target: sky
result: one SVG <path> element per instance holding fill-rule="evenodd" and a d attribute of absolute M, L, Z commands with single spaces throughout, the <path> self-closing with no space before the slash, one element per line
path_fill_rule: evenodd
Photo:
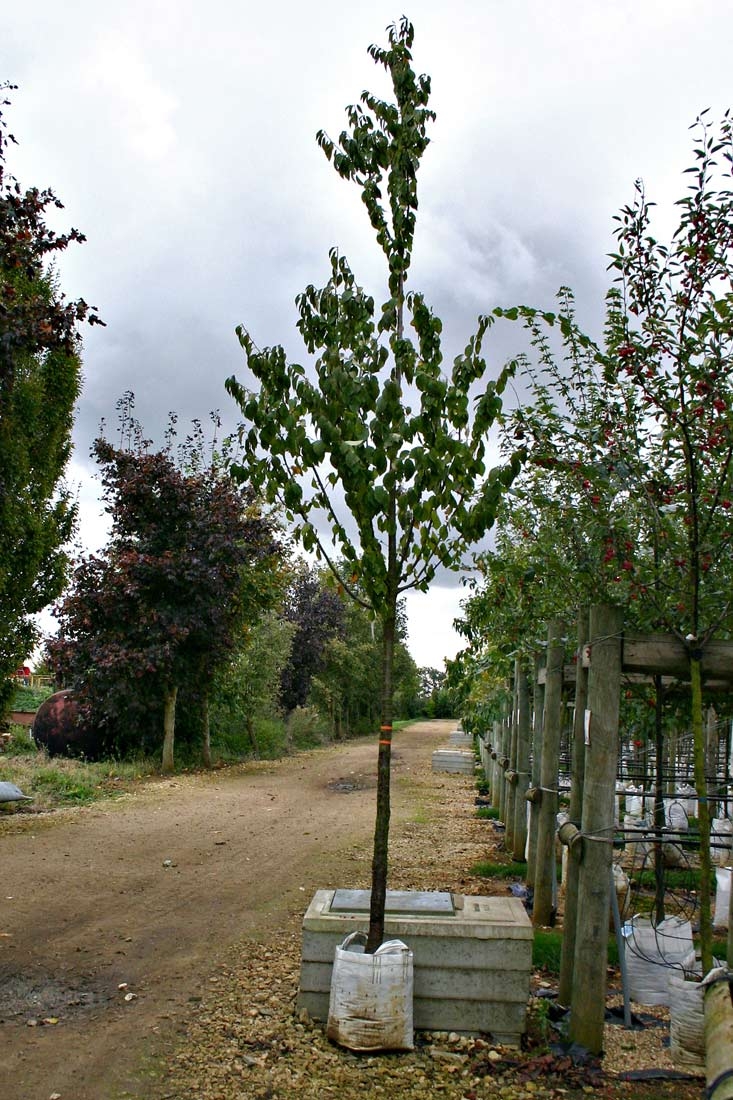
<path fill-rule="evenodd" d="M 370 43 L 387 44 L 385 28 L 406 13 L 415 26 L 414 68 L 431 76 L 435 121 L 419 178 L 419 211 L 411 281 L 443 320 L 446 363 L 465 346 L 480 313 L 522 303 L 550 309 L 561 284 L 573 287 L 582 326 L 600 338 L 615 213 L 630 200 L 638 177 L 658 207 L 658 235 L 668 236 L 691 156 L 690 126 L 704 107 L 718 120 L 733 99 L 730 76 L 733 4 L 712 0 L 458 0 L 413 0 L 412 4 L 272 0 L 267 6 L 244 0 L 119 0 L 114 4 L 93 0 L 36 1 L 14 9 L 0 42 L 0 77 L 20 86 L 5 117 L 19 144 L 8 151 L 8 169 L 26 186 L 52 187 L 65 206 L 52 225 L 82 229 L 88 241 L 67 251 L 58 267 L 62 290 L 96 305 L 107 326 L 84 332 L 84 386 L 77 413 L 70 479 L 79 492 L 82 544 L 98 549 L 105 531 L 89 449 L 103 418 L 113 431 L 118 398 L 132 390 L 145 434 L 160 442 L 170 409 L 184 422 L 220 410 L 226 427 L 235 427 L 238 410 L 223 388 L 231 373 L 250 383 L 234 328 L 242 322 L 260 346 L 282 343 L 294 361 L 307 361 L 296 330 L 295 296 L 308 284 L 323 285 L 328 276 L 328 250 L 338 245 L 361 283 L 377 296 L 384 292 L 380 257 L 356 188 L 339 179 L 314 141 L 319 128 L 337 138 L 345 122 L 344 108 L 366 89 L 387 97 L 386 78 L 366 53 Z M 428 594 L 408 597 L 409 646 L 418 665 L 439 667 L 463 645 L 451 626 L 465 593 L 455 578 L 440 578 Z M 493 330 L 485 350 L 492 371 L 521 346 L 521 333 Z"/>

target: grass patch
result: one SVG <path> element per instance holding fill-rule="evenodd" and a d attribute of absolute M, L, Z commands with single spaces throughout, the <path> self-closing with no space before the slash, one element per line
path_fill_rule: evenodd
<path fill-rule="evenodd" d="M 700 868 L 687 867 L 689 868 L 665 868 L 663 876 L 664 883 L 666 889 L 695 890 L 699 889 L 700 879 Z M 656 883 L 654 870 L 644 870 L 640 872 L 631 872 L 629 876 L 633 885 L 654 891 Z M 715 877 L 713 876 L 712 888 L 715 889 Z"/>
<path fill-rule="evenodd" d="M 478 807 L 476 813 L 477 817 L 481 819 L 499 820 L 499 809 L 496 807 Z"/>
<path fill-rule="evenodd" d="M 92 763 L 78 760 L 55 758 L 52 762 L 45 753 L 32 745 L 30 753 L 25 749 L 22 754 L 0 756 L 0 778 L 14 783 L 25 794 L 33 798 L 33 802 L 22 804 L 34 811 L 49 810 L 66 806 L 86 805 L 102 799 L 113 798 L 133 787 L 136 782 L 156 771 L 156 767 L 151 760 L 142 758 L 123 762 L 109 760 Z"/>
<path fill-rule="evenodd" d="M 507 879 L 512 878 L 523 878 L 526 873 L 526 862 L 520 862 L 500 863 L 480 862 L 470 867 L 470 873 L 479 877 Z"/>
<path fill-rule="evenodd" d="M 536 929 L 533 935 L 532 966 L 536 970 L 540 970 L 552 976 L 559 977 L 563 935 L 561 930 L 547 929 Z M 610 936 L 608 942 L 607 957 L 609 966 L 618 966 L 618 950 L 615 936 Z"/>
<path fill-rule="evenodd" d="M 16 711 L 27 713 L 34 713 L 40 706 L 56 690 L 52 687 L 34 687 L 26 686 L 21 684 L 16 689 L 12 697 L 11 702 L 10 709 Z"/>

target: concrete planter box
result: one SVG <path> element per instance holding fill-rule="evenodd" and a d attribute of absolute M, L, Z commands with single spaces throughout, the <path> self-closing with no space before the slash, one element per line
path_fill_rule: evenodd
<path fill-rule="evenodd" d="M 414 957 L 414 1025 L 417 1030 L 453 1031 L 466 1034 L 490 1033 L 498 1044 L 518 1045 L 525 1030 L 532 955 L 532 926 L 520 900 L 513 898 L 487 898 L 444 893 L 388 891 L 384 938 L 400 938 L 412 949 Z M 368 927 L 369 891 L 318 890 L 304 916 L 301 971 L 297 1005 L 319 1021 L 327 1018 L 334 950 L 348 933 Z"/>
<path fill-rule="evenodd" d="M 473 749 L 473 737 L 461 730 L 457 730 L 449 733 L 449 742 L 452 747 L 462 749 Z"/>
<path fill-rule="evenodd" d="M 476 760 L 473 752 L 468 752 L 458 749 L 439 749 L 432 753 L 432 771 L 444 771 L 459 774 L 474 775 Z"/>

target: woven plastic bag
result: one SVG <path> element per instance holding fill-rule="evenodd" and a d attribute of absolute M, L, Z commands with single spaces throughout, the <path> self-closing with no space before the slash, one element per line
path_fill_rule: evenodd
<path fill-rule="evenodd" d="M 335 951 L 330 992 L 329 1011 L 326 1032 L 329 1038 L 340 1045 L 354 1051 L 383 1050 L 410 1050 L 414 1049 L 413 1016 L 414 964 L 412 951 L 400 940 L 387 941 L 373 954 L 365 954 L 366 933 L 356 932 L 349 935 Z"/>
<path fill-rule="evenodd" d="M 654 926 L 648 918 L 635 916 L 624 926 L 626 963 L 629 979 L 631 1000 L 643 1005 L 669 1005 L 669 977 L 672 972 L 693 971 L 696 963 L 690 922 L 678 917 L 670 917 Z"/>

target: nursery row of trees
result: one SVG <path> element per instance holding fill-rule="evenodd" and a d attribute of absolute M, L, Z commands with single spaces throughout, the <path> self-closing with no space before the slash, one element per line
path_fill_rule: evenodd
<path fill-rule="evenodd" d="M 575 650 L 575 618 L 580 608 L 601 602 L 614 608 L 625 630 L 673 636 L 685 654 L 683 665 L 642 685 L 630 681 L 621 701 L 621 725 L 634 723 L 641 744 L 653 736 L 658 762 L 663 760 L 667 732 L 678 732 L 681 720 L 692 732 L 700 834 L 700 918 L 704 970 L 710 967 L 710 826 L 704 709 L 712 700 L 722 713 L 731 713 L 731 675 L 704 677 L 705 658 L 715 640 L 730 640 L 733 630 L 733 524 L 733 193 L 730 188 L 733 148 L 730 118 L 712 126 L 704 115 L 697 120 L 688 191 L 678 202 L 679 221 L 670 243 L 664 246 L 653 236 L 651 203 L 638 182 L 635 200 L 619 214 L 611 265 L 616 281 L 608 294 L 604 343 L 594 342 L 577 324 L 572 293 L 562 288 L 557 313 L 525 307 L 496 311 L 496 315 L 523 324 L 531 346 L 516 362 L 527 387 L 527 398 L 503 422 L 505 448 L 524 444 L 528 459 L 501 506 L 494 550 L 479 559 L 480 578 L 465 601 L 460 628 L 469 644 L 449 676 L 463 685 L 465 709 L 480 728 L 499 713 L 513 664 L 518 658 L 530 674 L 545 643 L 537 625 L 562 619 L 570 636 L 568 655 Z M 659 797 L 656 814 L 665 822 Z"/>

